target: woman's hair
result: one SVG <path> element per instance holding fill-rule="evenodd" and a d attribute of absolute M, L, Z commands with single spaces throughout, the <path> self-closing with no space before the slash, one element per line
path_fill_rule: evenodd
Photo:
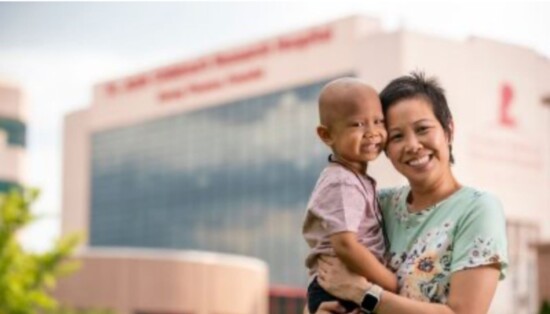
<path fill-rule="evenodd" d="M 384 116 L 387 116 L 388 109 L 402 100 L 417 98 L 421 98 L 431 105 L 432 111 L 450 140 L 452 139 L 451 127 L 452 117 L 444 92 L 435 78 L 426 78 L 424 72 L 416 72 L 414 71 L 407 75 L 399 77 L 393 80 L 381 91 L 380 96 Z M 450 143 L 449 147 L 450 163 L 454 164 L 454 157 L 452 153 L 452 146 Z"/>

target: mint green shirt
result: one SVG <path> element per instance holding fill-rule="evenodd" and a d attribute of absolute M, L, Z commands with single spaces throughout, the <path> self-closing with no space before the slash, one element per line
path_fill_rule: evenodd
<path fill-rule="evenodd" d="M 390 242 L 388 256 L 388 266 L 397 276 L 399 287 L 399 294 L 417 300 L 440 303 L 446 303 L 448 298 L 451 274 L 456 271 L 496 263 L 500 265 L 500 279 L 504 278 L 508 261 L 505 219 L 500 201 L 490 194 L 468 187 L 463 187 L 446 199 L 433 206 L 416 213 L 410 213 L 406 200 L 410 190 L 409 186 L 381 190 L 379 194 L 379 202 L 382 209 L 387 234 Z"/>

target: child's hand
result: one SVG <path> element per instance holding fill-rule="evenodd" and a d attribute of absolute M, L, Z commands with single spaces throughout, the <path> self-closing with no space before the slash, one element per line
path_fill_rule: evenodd
<path fill-rule="evenodd" d="M 346 267 L 338 258 L 326 256 L 320 256 L 318 267 L 318 282 L 326 291 L 333 295 L 342 299 L 349 300 L 359 304 L 363 297 L 365 292 L 369 289 L 372 284 L 362 277 L 349 271 Z"/>
<path fill-rule="evenodd" d="M 323 302 L 319 307 L 316 313 L 314 314 L 345 314 L 346 312 L 345 308 L 344 307 L 340 305 L 338 301 L 331 301 L 329 302 Z"/>

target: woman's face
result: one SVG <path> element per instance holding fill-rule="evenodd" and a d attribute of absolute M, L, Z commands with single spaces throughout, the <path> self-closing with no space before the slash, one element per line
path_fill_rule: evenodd
<path fill-rule="evenodd" d="M 451 176 L 449 147 L 450 141 L 449 135 L 445 133 L 441 125 L 434 114 L 431 106 L 424 98 L 412 98 L 403 100 L 391 106 L 387 112 L 386 119 L 387 123 L 388 137 L 386 152 L 396 170 L 406 177 L 411 184 L 428 185 L 446 179 L 447 175 Z M 449 130 L 453 130 L 451 125 Z"/>

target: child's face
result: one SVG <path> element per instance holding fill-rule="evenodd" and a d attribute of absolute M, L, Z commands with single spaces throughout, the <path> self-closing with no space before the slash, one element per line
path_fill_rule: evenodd
<path fill-rule="evenodd" d="M 353 166 L 358 166 L 358 169 L 363 169 L 363 164 L 373 160 L 379 155 L 384 148 L 387 137 L 387 133 L 384 124 L 384 119 L 380 101 L 377 96 L 363 97 L 353 103 L 347 104 L 345 106 L 329 129 L 331 143 L 327 143 L 338 157 L 349 163 Z"/>

